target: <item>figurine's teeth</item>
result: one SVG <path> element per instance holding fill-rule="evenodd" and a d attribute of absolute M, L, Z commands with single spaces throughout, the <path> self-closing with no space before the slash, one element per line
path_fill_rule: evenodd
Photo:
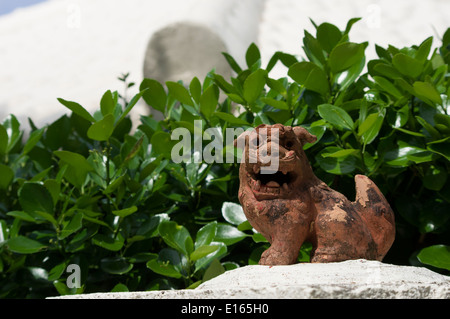
<path fill-rule="evenodd" d="M 282 186 L 285 191 L 288 191 L 289 189 L 287 183 L 283 183 L 283 185 Z"/>
<path fill-rule="evenodd" d="M 274 181 L 270 181 L 265 185 L 268 187 L 275 188 L 279 188 L 280 186 L 278 182 Z"/>
<path fill-rule="evenodd" d="M 261 187 L 261 181 L 259 180 L 257 180 L 255 184 L 255 189 L 256 191 L 260 191 Z"/>

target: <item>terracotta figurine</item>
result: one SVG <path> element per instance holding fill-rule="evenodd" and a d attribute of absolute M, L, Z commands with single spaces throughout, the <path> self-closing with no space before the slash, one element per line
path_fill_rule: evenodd
<path fill-rule="evenodd" d="M 355 259 L 382 260 L 394 241 L 395 233 L 394 214 L 385 198 L 376 185 L 365 175 L 355 175 L 356 197 L 354 202 L 349 201 L 345 196 L 329 187 L 315 176 L 303 149 L 303 144 L 316 142 L 316 137 L 301 127 L 293 127 L 276 124 L 271 126 L 262 124 L 250 133 L 246 132 L 240 135 L 235 141 L 235 145 L 245 147 L 239 173 L 240 182 L 239 199 L 249 223 L 270 242 L 271 246 L 262 254 L 259 265 L 286 265 L 295 263 L 302 244 L 306 241 L 312 243 L 311 262 L 334 262 Z M 259 154 L 264 154 L 278 160 L 276 169 L 267 175 L 270 163 Z"/>

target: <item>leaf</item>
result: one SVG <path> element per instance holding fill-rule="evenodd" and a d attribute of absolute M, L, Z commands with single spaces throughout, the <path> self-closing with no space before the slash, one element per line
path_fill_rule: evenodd
<path fill-rule="evenodd" d="M 310 62 L 299 62 L 294 64 L 289 68 L 288 75 L 295 81 L 301 85 L 304 85 L 306 89 L 325 95 L 328 94 L 330 89 L 327 77 L 324 71 L 315 64 Z"/>
<path fill-rule="evenodd" d="M 445 269 L 450 270 L 450 246 L 444 245 L 435 245 L 425 248 L 423 248 L 417 256 L 420 262 L 436 267 Z"/>
<path fill-rule="evenodd" d="M 107 114 L 104 118 L 97 122 L 93 123 L 90 127 L 87 132 L 87 136 L 90 138 L 94 140 L 101 141 L 105 141 L 109 139 L 112 134 L 114 130 L 114 123 L 115 119 L 113 114 Z"/>
<path fill-rule="evenodd" d="M 190 94 L 196 103 L 200 103 L 200 98 L 202 93 L 202 89 L 201 84 L 198 78 L 196 77 L 194 77 L 191 81 L 189 86 L 189 90 Z"/>
<path fill-rule="evenodd" d="M 200 106 L 200 112 L 208 119 L 209 119 L 217 107 L 219 96 L 219 91 L 217 86 L 213 84 L 206 89 L 201 96 L 199 100 Z"/>
<path fill-rule="evenodd" d="M 361 136 L 362 140 L 365 145 L 369 144 L 375 139 L 379 132 L 383 123 L 384 118 L 383 114 L 379 113 L 371 113 L 358 128 L 358 135 Z"/>
<path fill-rule="evenodd" d="M 365 45 L 350 42 L 346 42 L 337 45 L 331 52 L 328 61 L 330 67 L 332 72 L 336 74 L 343 71 L 360 62 L 364 57 Z"/>
<path fill-rule="evenodd" d="M 221 209 L 222 213 L 222 215 L 226 221 L 232 224 L 237 226 L 246 221 L 247 221 L 247 219 L 244 213 L 241 205 L 231 202 L 224 202 Z"/>
<path fill-rule="evenodd" d="M 108 114 L 113 114 L 116 105 L 112 92 L 109 90 L 105 92 L 101 99 L 100 104 L 101 111 L 104 116 L 105 116 Z"/>
<path fill-rule="evenodd" d="M 112 257 L 106 257 L 102 259 L 101 258 L 100 265 L 101 269 L 107 273 L 111 274 L 120 275 L 124 274 L 128 272 L 133 268 L 133 264 L 129 263 L 127 259 L 121 256 L 116 256 Z"/>
<path fill-rule="evenodd" d="M 166 107 L 167 96 L 164 87 L 158 81 L 151 79 L 145 79 L 141 82 L 140 89 L 141 91 L 147 88 L 149 89 L 144 92 L 143 97 L 144 101 L 149 105 L 159 111 L 164 112 Z"/>
<path fill-rule="evenodd" d="M 337 27 L 329 23 L 321 23 L 323 24 L 319 25 L 316 31 L 316 36 L 321 46 L 326 52 L 330 53 L 334 47 L 338 44 L 342 37 L 342 33 L 341 32 Z"/>
<path fill-rule="evenodd" d="M 12 114 L 10 114 L 5 120 L 2 125 L 6 132 L 9 138 L 8 139 L 6 150 L 5 149 L 4 153 L 8 153 L 20 142 L 22 138 L 23 132 L 20 131 L 20 124 L 16 117 Z M 5 138 L 3 133 L 0 134 L 3 135 L 2 139 L 4 139 Z"/>
<path fill-rule="evenodd" d="M 238 64 L 232 56 L 225 52 L 222 52 L 222 54 L 225 58 L 232 69 L 234 71 L 238 74 L 240 74 L 242 71 L 241 67 Z"/>
<path fill-rule="evenodd" d="M 354 124 L 353 120 L 347 112 L 341 108 L 330 104 L 322 104 L 318 106 L 318 112 L 320 116 L 328 122 L 332 124 L 341 128 L 345 128 L 353 131 Z"/>
<path fill-rule="evenodd" d="M 264 97 L 263 96 L 260 100 L 264 103 L 269 105 L 275 108 L 282 110 L 289 110 L 289 107 L 285 101 L 281 100 L 276 100 L 272 98 Z"/>
<path fill-rule="evenodd" d="M 230 225 L 224 224 L 218 224 L 217 229 L 217 233 L 215 239 L 217 241 L 222 242 L 226 245 L 229 246 L 238 242 L 249 236 L 245 233 L 240 231 L 235 227 Z"/>
<path fill-rule="evenodd" d="M 152 150 L 152 154 L 154 152 L 156 156 L 160 154 L 164 155 L 167 158 L 171 158 L 171 152 L 173 147 L 178 142 L 171 139 L 171 135 L 169 133 L 161 131 L 156 131 L 153 135 L 151 139 Z"/>
<path fill-rule="evenodd" d="M 195 249 L 199 248 L 201 246 L 208 245 L 212 242 L 216 235 L 217 229 L 217 221 L 215 221 L 207 224 L 198 230 L 196 237 L 195 245 Z"/>
<path fill-rule="evenodd" d="M 417 60 L 423 63 L 427 60 L 428 55 L 429 55 L 433 40 L 433 37 L 429 37 L 421 43 L 421 44 L 417 50 L 415 57 Z"/>
<path fill-rule="evenodd" d="M 184 86 L 179 83 L 170 81 L 169 80 L 166 84 L 168 88 L 169 94 L 171 95 L 177 100 L 183 104 L 189 105 L 190 106 L 194 106 L 194 104 L 190 96 L 188 91 Z"/>
<path fill-rule="evenodd" d="M 202 258 L 219 249 L 219 247 L 217 246 L 204 245 L 202 246 L 201 246 L 196 249 L 191 253 L 190 258 L 191 261 L 194 262 Z"/>
<path fill-rule="evenodd" d="M 122 120 L 127 116 L 132 109 L 137 103 L 142 96 L 148 89 L 145 88 L 145 89 L 141 91 L 133 97 L 129 103 L 127 104 L 125 109 L 118 120 L 116 121 L 115 126 L 116 128 Z"/>
<path fill-rule="evenodd" d="M 182 277 L 182 275 L 174 266 L 168 262 L 162 262 L 157 260 L 159 259 L 153 259 L 149 261 L 148 261 L 146 265 L 146 266 L 154 272 L 161 275 L 177 279 Z"/>
<path fill-rule="evenodd" d="M 331 157 L 336 158 L 341 157 L 345 157 L 352 154 L 356 153 L 358 151 L 355 149 L 341 149 L 337 150 L 333 149 L 333 153 L 328 153 L 326 152 L 322 153 L 322 157 L 326 158 Z"/>
<path fill-rule="evenodd" d="M 350 173 L 354 171 L 356 167 L 356 158 L 348 154 L 346 156 L 336 157 L 323 157 L 322 154 L 332 154 L 342 150 L 337 147 L 327 147 L 317 154 L 316 159 L 322 169 L 329 173 L 340 175 L 346 174 Z"/>
<path fill-rule="evenodd" d="M 0 155 L 5 155 L 7 150 L 9 139 L 6 128 L 4 126 L 0 124 Z"/>
<path fill-rule="evenodd" d="M 131 206 L 131 207 L 119 210 L 114 210 L 111 212 L 115 215 L 123 218 L 130 215 L 134 213 L 138 210 L 136 206 Z"/>
<path fill-rule="evenodd" d="M 193 250 L 193 242 L 191 237 L 187 229 L 183 226 L 179 225 L 175 222 L 171 221 L 162 221 L 158 228 L 159 233 L 165 242 L 166 244 L 187 256 L 191 254 Z"/>
<path fill-rule="evenodd" d="M 22 154 L 24 155 L 29 153 L 40 140 L 42 137 L 44 133 L 45 128 L 42 128 L 40 129 L 32 131 L 23 149 Z"/>
<path fill-rule="evenodd" d="M 375 83 L 377 84 L 384 90 L 390 94 L 398 99 L 402 98 L 403 96 L 403 94 L 388 80 L 383 77 L 378 76 L 374 76 Z"/>
<path fill-rule="evenodd" d="M 446 169 L 437 165 L 431 165 L 431 166 L 427 168 L 422 179 L 423 183 L 424 186 L 430 190 L 439 191 L 442 189 L 445 184 L 447 180 L 448 175 Z"/>
<path fill-rule="evenodd" d="M 248 123 L 248 122 L 239 118 L 237 118 L 233 115 L 228 113 L 220 112 L 215 112 L 214 115 L 215 116 L 231 124 L 238 125 L 252 126 Z"/>
<path fill-rule="evenodd" d="M 90 122 L 95 122 L 95 120 L 89 112 L 83 107 L 79 104 L 75 102 L 65 100 L 61 98 L 58 98 L 57 100 L 73 112 Z"/>
<path fill-rule="evenodd" d="M 92 243 L 105 249 L 112 251 L 118 251 L 122 248 L 124 244 L 124 240 L 120 233 L 119 234 L 119 235 L 114 238 L 110 236 L 99 234 L 95 235 L 92 239 Z"/>
<path fill-rule="evenodd" d="M 212 242 L 209 246 L 219 247 L 218 248 L 218 249 L 214 251 L 202 258 L 198 259 L 195 263 L 195 268 L 194 273 L 203 268 L 208 266 L 214 259 L 218 259 L 225 255 L 227 252 L 227 246 L 225 243 L 221 242 Z"/>
<path fill-rule="evenodd" d="M 402 53 L 398 53 L 393 57 L 392 62 L 395 68 L 403 74 L 410 77 L 415 78 L 416 78 L 422 73 L 423 67 L 423 63 L 407 55 Z"/>
<path fill-rule="evenodd" d="M 225 268 L 222 265 L 218 259 L 214 259 L 206 270 L 203 276 L 202 281 L 204 282 L 216 277 L 224 273 L 225 272 Z"/>
<path fill-rule="evenodd" d="M 441 97 L 439 93 L 435 87 L 431 84 L 427 82 L 423 82 L 417 81 L 413 84 L 414 91 L 416 96 L 421 99 L 425 102 L 428 100 L 435 104 L 443 105 Z M 434 106 L 433 104 L 430 105 Z"/>
<path fill-rule="evenodd" d="M 12 238 L 7 241 L 7 246 L 9 250 L 16 253 L 25 254 L 31 254 L 36 253 L 48 247 L 35 240 L 33 240 L 23 236 L 18 236 Z"/>
<path fill-rule="evenodd" d="M 254 103 L 259 96 L 260 96 L 263 89 L 266 83 L 266 70 L 259 69 L 249 75 L 244 82 L 243 87 L 243 96 L 247 103 L 250 104 Z"/>
<path fill-rule="evenodd" d="M 58 239 L 62 240 L 63 239 L 76 232 L 81 229 L 82 225 L 82 220 L 83 216 L 82 213 L 75 213 L 70 219 L 68 222 L 63 223 L 63 227 L 60 234 L 58 235 Z"/>
<path fill-rule="evenodd" d="M 53 199 L 51 195 L 47 189 L 41 184 L 37 183 L 26 182 L 19 190 L 18 194 L 19 196 L 19 201 L 21 205 L 23 210 L 28 213 L 43 212 L 53 215 Z"/>
<path fill-rule="evenodd" d="M 9 186 L 12 182 L 14 178 L 14 172 L 10 167 L 0 163 L 0 190 L 7 190 Z"/>
<path fill-rule="evenodd" d="M 79 188 L 85 183 L 86 177 L 88 173 L 94 170 L 90 163 L 80 154 L 67 151 L 54 151 L 55 155 L 61 159 L 60 167 L 64 167 L 64 164 L 68 164 L 68 166 L 64 173 L 65 178 L 74 185 Z"/>
<path fill-rule="evenodd" d="M 246 56 L 245 57 L 248 68 L 250 68 L 261 59 L 261 55 L 259 49 L 256 45 L 255 43 L 251 43 L 249 47 L 246 52 Z"/>

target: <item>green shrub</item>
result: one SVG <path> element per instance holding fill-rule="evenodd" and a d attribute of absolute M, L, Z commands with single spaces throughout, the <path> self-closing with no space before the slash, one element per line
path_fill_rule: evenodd
<path fill-rule="evenodd" d="M 79 103 L 58 99 L 71 113 L 42 128 L 37 128 L 30 119 L 31 133 L 25 141 L 18 120 L 11 114 L 0 126 L 0 297 L 26 298 L 91 292 L 191 288 L 227 270 L 249 264 L 255 264 L 268 244 L 246 221 L 238 202 L 238 163 L 200 162 L 194 148 L 187 154 L 191 161 L 174 162 L 170 154 L 178 141 L 170 137 L 175 128 L 186 128 L 194 138 L 191 145 L 202 142 L 201 150 L 213 139 L 206 129 L 215 128 L 225 136 L 225 128 L 246 128 L 264 124 L 302 125 L 318 137 L 318 141 L 305 147 L 314 170 L 321 179 L 350 198 L 354 196 L 353 174 L 367 174 L 382 188 L 396 215 L 397 239 L 384 261 L 398 264 L 431 265 L 444 272 L 449 270 L 450 184 L 450 132 L 449 95 L 450 31 L 445 32 L 440 49 L 431 51 L 433 37 L 409 48 L 375 47 L 379 58 L 366 63 L 365 53 L 368 43 L 349 42 L 349 30 L 358 19 L 351 19 L 343 32 L 327 22 L 316 27 L 316 37 L 306 31 L 302 43 L 307 60 L 276 51 L 266 67 L 262 68 L 259 48 L 253 44 L 246 50 L 246 67 L 238 65 L 230 55 L 223 54 L 237 75 L 228 80 L 211 71 L 202 82 L 195 77 L 189 84 L 166 82 L 167 90 L 156 80 L 144 79 L 140 85 L 140 92 L 128 102 L 116 92 L 107 91 L 100 100 L 100 109 L 91 115 Z M 133 130 L 128 114 L 140 98 L 164 115 L 162 122 L 143 115 L 137 129 Z M 288 77 L 277 79 L 270 78 L 270 72 L 279 61 L 286 67 Z M 299 261 L 308 261 L 311 244 L 305 243 L 299 255 Z M 74 263 L 80 270 L 79 286 L 74 280 L 69 267 Z M 235 150 L 232 144 L 228 144 L 223 153 Z M 130 87 L 126 75 L 119 79 Z"/>

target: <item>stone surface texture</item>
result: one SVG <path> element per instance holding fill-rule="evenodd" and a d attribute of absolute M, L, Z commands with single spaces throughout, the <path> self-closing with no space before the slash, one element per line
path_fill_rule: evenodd
<path fill-rule="evenodd" d="M 90 299 L 331 299 L 349 299 L 353 298 L 364 299 L 414 299 L 429 298 L 450 299 L 450 277 L 439 274 L 423 267 L 401 266 L 387 264 L 377 261 L 371 261 L 360 259 L 334 263 L 306 263 L 282 266 L 267 266 L 255 265 L 238 268 L 227 272 L 204 283 L 194 290 L 179 290 L 115 293 L 98 293 L 60 297 L 61 298 Z"/>

